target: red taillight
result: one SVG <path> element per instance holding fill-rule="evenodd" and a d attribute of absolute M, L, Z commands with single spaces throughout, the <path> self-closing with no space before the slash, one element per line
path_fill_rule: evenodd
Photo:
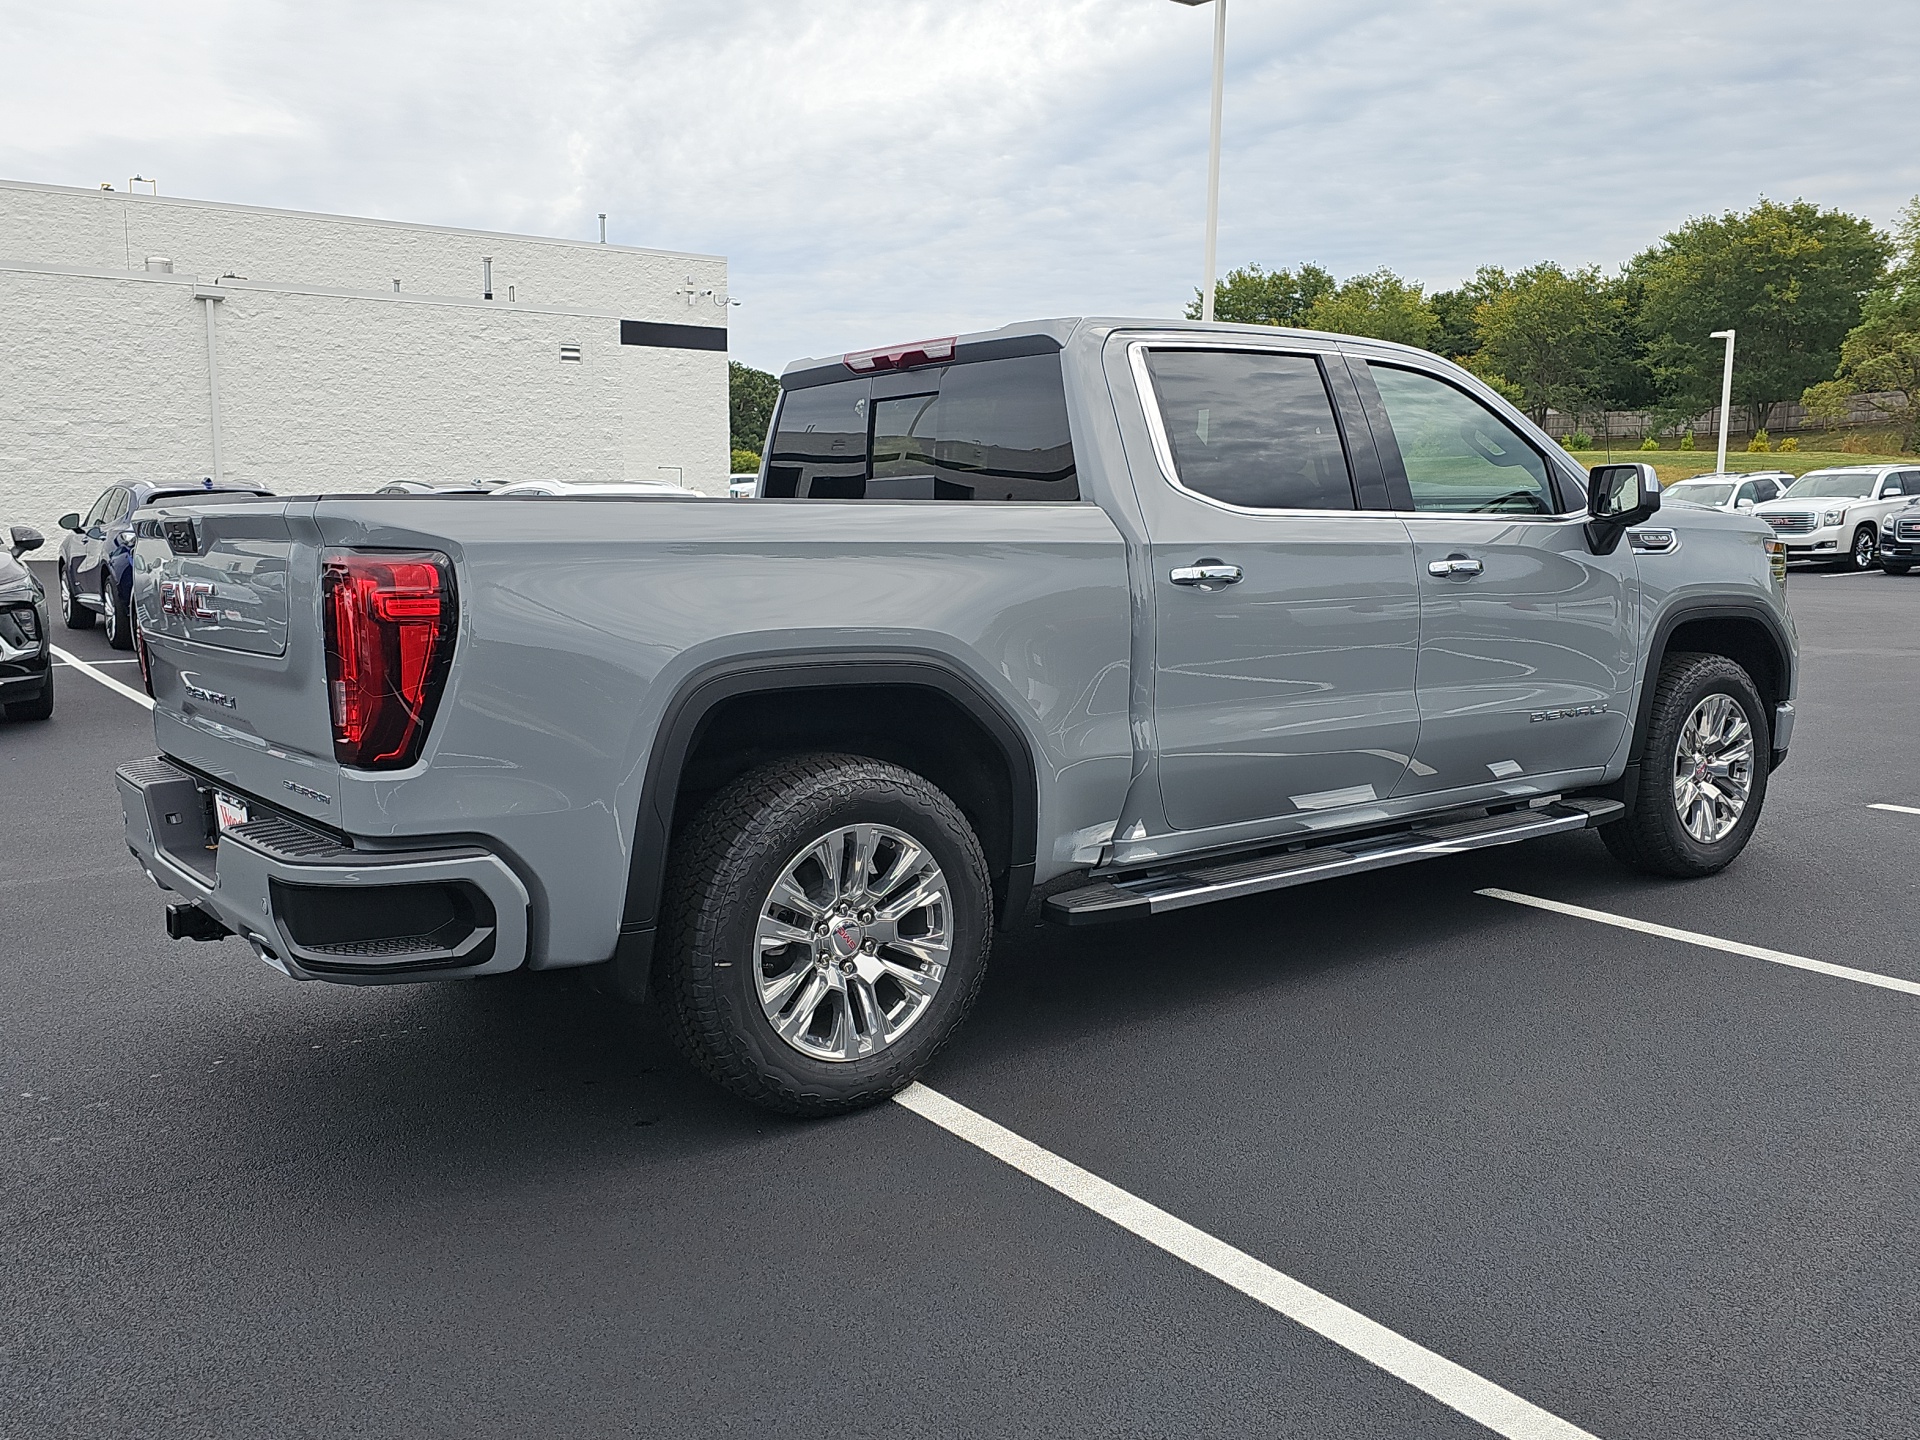
<path fill-rule="evenodd" d="M 418 758 L 440 694 L 453 647 L 456 609 L 451 565 L 445 556 L 434 552 L 336 552 L 326 556 L 323 579 L 327 672 L 336 759 L 359 768 L 404 768 Z"/>
<path fill-rule="evenodd" d="M 951 361 L 954 355 L 955 337 L 939 338 L 888 348 L 843 354 L 843 363 L 852 371 L 863 374 L 879 371 L 913 368 L 917 366 Z"/>

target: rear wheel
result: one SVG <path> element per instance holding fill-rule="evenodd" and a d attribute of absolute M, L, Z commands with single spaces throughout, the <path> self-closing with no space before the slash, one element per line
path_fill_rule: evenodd
<path fill-rule="evenodd" d="M 1855 531 L 1848 557 L 1848 567 L 1856 573 L 1874 568 L 1877 557 L 1877 539 L 1874 527 L 1870 525 L 1862 525 Z"/>
<path fill-rule="evenodd" d="M 79 603 L 73 592 L 70 576 L 66 566 L 63 562 L 58 568 L 58 585 L 60 605 L 63 622 L 67 628 L 74 630 L 84 630 L 92 628 L 95 622 L 94 612 Z"/>
<path fill-rule="evenodd" d="M 968 822 L 947 796 L 921 777 L 894 765 L 847 755 L 814 755 L 779 761 L 734 781 L 707 804 L 674 846 L 655 978 L 671 1034 L 694 1064 L 728 1090 L 767 1108 L 798 1115 L 832 1114 L 879 1102 L 910 1083 L 969 1012 L 983 975 L 990 939 L 991 893 L 983 852 Z"/>
<path fill-rule="evenodd" d="M 102 580 L 102 613 L 105 623 L 105 638 L 113 649 L 124 651 L 133 650 L 134 636 L 129 611 L 129 599 L 109 575 Z"/>
<path fill-rule="evenodd" d="M 1642 872 L 1693 878 L 1718 872 L 1740 854 L 1751 835 L 1764 803 L 1770 756 L 1770 729 L 1761 698 L 1745 670 L 1724 656 L 1679 653 L 1666 657 L 1659 674 L 1636 795 L 1629 817 L 1601 828 L 1600 834 L 1614 858 Z"/>

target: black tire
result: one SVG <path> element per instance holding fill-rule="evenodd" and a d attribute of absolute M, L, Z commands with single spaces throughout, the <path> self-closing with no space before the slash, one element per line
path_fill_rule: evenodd
<path fill-rule="evenodd" d="M 5 718 L 9 721 L 43 721 L 51 718 L 54 710 L 54 679 L 50 669 L 41 696 L 33 700 L 8 703 L 3 707 Z"/>
<path fill-rule="evenodd" d="M 1890 576 L 1907 576 L 1912 568 L 1910 563 L 1895 563 L 1882 560 L 1881 567 L 1884 573 Z"/>
<path fill-rule="evenodd" d="M 970 1011 L 984 973 L 991 940 L 991 885 L 979 840 L 952 800 L 922 777 L 892 764 L 852 755 L 818 754 L 784 759 L 740 777 L 712 798 L 675 842 L 668 871 L 654 987 L 673 1041 L 697 1068 L 730 1092 L 772 1111 L 809 1117 L 843 1112 L 878 1103 L 905 1087 L 925 1067 Z M 763 900 L 805 847 L 838 827 L 871 822 L 905 833 L 937 862 L 949 888 L 951 947 L 944 975 L 918 1019 L 872 1054 L 845 1060 L 815 1059 L 781 1038 L 762 1004 L 757 931 Z"/>
<path fill-rule="evenodd" d="M 78 602 L 72 591 L 66 566 L 62 563 L 58 568 L 57 578 L 62 618 L 65 627 L 72 630 L 85 630 L 93 628 L 96 618 L 94 612 Z"/>
<path fill-rule="evenodd" d="M 1620 862 L 1645 873 L 1687 878 L 1716 874 L 1744 850 L 1764 805 L 1770 761 L 1770 724 L 1762 701 L 1747 671 L 1729 659 L 1715 655 L 1683 653 L 1666 656 L 1657 681 L 1637 793 L 1629 817 L 1601 828 L 1600 834 L 1609 851 Z M 1746 803 L 1735 824 L 1724 836 L 1709 844 L 1695 837 L 1682 821 L 1675 793 L 1675 770 L 1683 728 L 1697 706 L 1715 693 L 1730 697 L 1744 712 L 1754 749 Z"/>
<path fill-rule="evenodd" d="M 1873 525 L 1863 525 L 1856 528 L 1844 567 L 1856 573 L 1876 568 L 1878 551 L 1876 530 Z"/>
<path fill-rule="evenodd" d="M 130 613 L 129 597 L 109 577 L 103 578 L 102 597 L 102 612 L 105 622 L 105 638 L 112 649 L 129 652 L 134 648 L 135 638 Z"/>

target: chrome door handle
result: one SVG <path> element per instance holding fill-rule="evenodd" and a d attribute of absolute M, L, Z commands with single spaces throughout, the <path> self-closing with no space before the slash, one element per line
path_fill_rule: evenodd
<path fill-rule="evenodd" d="M 1484 567 L 1482 561 L 1462 556 L 1454 556 L 1446 559 L 1433 561 L 1428 566 L 1428 574 L 1438 578 L 1468 578 L 1482 574 Z"/>
<path fill-rule="evenodd" d="M 1204 560 L 1194 565 L 1175 568 L 1170 573 L 1170 580 L 1177 585 L 1197 587 L 1206 590 L 1237 583 L 1244 577 L 1240 566 L 1209 560 Z"/>

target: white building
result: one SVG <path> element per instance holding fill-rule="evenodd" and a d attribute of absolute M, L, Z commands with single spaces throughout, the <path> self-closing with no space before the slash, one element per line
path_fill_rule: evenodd
<path fill-rule="evenodd" d="M 210 474 L 288 494 L 371 489 L 397 478 L 455 481 L 486 477 L 675 481 L 723 494 L 729 465 L 726 357 L 726 265 L 721 257 L 0 180 L 0 524 L 31 523 L 57 541 L 53 521 L 119 480 L 195 481 Z"/>

